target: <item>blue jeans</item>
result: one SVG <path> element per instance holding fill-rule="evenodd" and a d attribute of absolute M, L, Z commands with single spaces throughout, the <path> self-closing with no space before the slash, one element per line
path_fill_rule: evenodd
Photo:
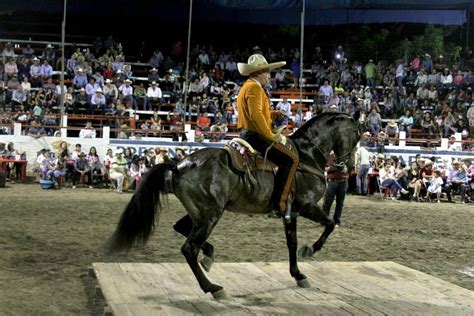
<path fill-rule="evenodd" d="M 411 138 L 411 133 L 412 125 L 410 124 L 411 125 L 406 125 L 400 124 L 399 129 L 401 131 L 405 131 L 406 133 L 406 137 Z"/>
<path fill-rule="evenodd" d="M 361 194 L 367 194 L 368 182 L 368 173 L 370 166 L 370 164 L 360 164 L 356 179 L 357 191 Z M 363 178 L 363 189 L 362 187 L 361 178 Z"/>
<path fill-rule="evenodd" d="M 388 188 L 391 190 L 392 196 L 396 198 L 397 196 L 398 191 L 403 189 L 401 185 L 395 180 L 393 179 L 385 179 L 381 184 L 382 187 L 384 188 Z"/>
<path fill-rule="evenodd" d="M 323 210 L 325 213 L 329 215 L 332 204 L 336 198 L 336 204 L 335 211 L 333 219 L 335 224 L 340 224 L 342 211 L 343 206 L 348 185 L 348 180 L 342 180 L 340 181 L 328 181 L 326 190 L 324 195 Z"/>
<path fill-rule="evenodd" d="M 371 124 L 370 123 L 369 128 L 373 134 L 378 135 L 380 131 L 380 125 L 376 124 Z"/>

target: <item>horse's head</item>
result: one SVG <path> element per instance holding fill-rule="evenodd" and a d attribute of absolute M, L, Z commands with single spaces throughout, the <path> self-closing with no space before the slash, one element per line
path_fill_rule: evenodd
<path fill-rule="evenodd" d="M 318 156 L 322 156 L 327 162 L 330 152 L 333 151 L 336 158 L 336 162 L 340 167 L 348 172 L 352 171 L 354 167 L 356 145 L 360 138 L 360 132 L 357 124 L 351 116 L 344 113 L 324 113 L 313 118 L 297 131 L 292 138 L 300 145 L 300 149 L 303 149 L 303 153 L 312 152 L 312 160 L 319 161 Z"/>

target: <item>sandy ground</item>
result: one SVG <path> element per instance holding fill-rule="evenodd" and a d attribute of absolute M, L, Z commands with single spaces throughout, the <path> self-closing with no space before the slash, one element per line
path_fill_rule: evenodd
<path fill-rule="evenodd" d="M 131 194 L 118 194 L 106 189 L 63 189 L 59 191 L 43 190 L 36 184 L 10 184 L 0 192 L 0 315 L 62 315 L 67 314 L 82 315 L 99 314 L 102 310 L 101 302 L 94 293 L 96 281 L 86 273 L 92 262 L 117 261 L 158 262 L 185 262 L 179 250 L 184 239 L 172 230 L 172 224 L 186 213 L 174 196 L 169 196 L 169 204 L 163 213 L 157 231 L 147 246 L 128 255 L 114 258 L 106 258 L 102 251 L 103 244 L 114 229 L 124 206 L 130 198 Z M 472 204 L 468 205 L 442 203 L 438 204 L 383 201 L 376 198 L 348 196 L 343 215 L 343 225 L 331 235 L 323 250 L 310 260 L 357 261 L 390 260 L 424 272 L 474 291 L 474 278 L 457 271 L 474 266 L 474 208 Z M 287 253 L 283 229 L 279 220 L 260 216 L 253 216 L 225 213 L 210 239 L 216 248 L 216 261 L 226 262 L 243 261 L 287 261 Z M 301 218 L 298 235 L 300 244 L 315 241 L 322 231 L 322 227 Z"/>

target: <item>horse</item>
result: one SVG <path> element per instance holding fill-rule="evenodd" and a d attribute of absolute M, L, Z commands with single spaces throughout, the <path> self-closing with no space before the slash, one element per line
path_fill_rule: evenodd
<path fill-rule="evenodd" d="M 208 148 L 197 151 L 178 162 L 159 164 L 153 167 L 142 180 L 122 214 L 116 230 L 107 243 L 107 248 L 110 253 L 130 250 L 133 246 L 146 244 L 159 218 L 162 207 L 161 194 L 173 193 L 181 201 L 188 214 L 174 224 L 174 229 L 187 238 L 181 249 L 202 290 L 206 293 L 211 293 L 215 299 L 226 298 L 226 293 L 222 286 L 211 283 L 202 270 L 209 271 L 214 260 L 214 247 L 206 241 L 221 217 L 225 210 L 232 212 L 247 214 L 267 214 L 273 211 L 271 199 L 274 180 L 274 173 L 256 169 L 253 174 L 256 181 L 250 186 L 246 177 L 232 167 L 230 155 L 226 150 L 219 148 Z M 326 187 L 324 171 L 332 150 L 338 165 L 349 170 L 353 169 L 356 146 L 360 138 L 360 130 L 351 116 L 343 113 L 323 113 L 312 118 L 289 137 L 295 146 L 300 158 L 300 166 L 306 167 L 296 173 L 294 196 L 291 206 L 293 217 L 283 220 L 289 256 L 290 274 L 301 288 L 310 286 L 306 276 L 299 271 L 297 257 L 308 258 L 321 249 L 334 228 L 335 224 L 317 203 L 324 194 Z M 325 230 L 314 244 L 304 246 L 297 250 L 297 218 L 294 213 L 323 225 Z M 201 249 L 205 257 L 198 263 L 198 256 Z"/>

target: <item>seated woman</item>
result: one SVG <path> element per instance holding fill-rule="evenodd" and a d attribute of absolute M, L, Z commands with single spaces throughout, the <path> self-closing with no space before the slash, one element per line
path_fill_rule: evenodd
<path fill-rule="evenodd" d="M 102 165 L 100 159 L 98 155 L 95 147 L 91 147 L 87 156 L 86 155 L 86 159 L 89 163 L 89 165 L 91 169 L 91 174 L 93 178 L 95 176 L 93 175 L 98 175 L 100 178 L 102 175 Z"/>
<path fill-rule="evenodd" d="M 145 164 L 145 160 L 143 157 L 139 157 L 135 155 L 132 162 L 130 169 L 130 176 L 134 178 L 136 187 L 139 185 L 141 180 L 143 176 L 148 170 L 148 169 Z"/>
<path fill-rule="evenodd" d="M 402 115 L 399 120 L 399 130 L 401 131 L 405 131 L 406 133 L 406 137 L 411 138 L 411 130 L 414 122 L 410 111 L 408 109 L 405 113 L 405 115 Z"/>
<path fill-rule="evenodd" d="M 39 167 L 41 179 L 46 180 L 44 179 L 48 179 L 48 172 L 51 168 L 52 159 L 51 159 L 49 150 L 45 150 L 42 156 L 43 156 L 41 160 L 40 161 Z"/>
<path fill-rule="evenodd" d="M 47 177 L 48 179 L 52 179 L 56 184 L 57 188 L 61 188 L 62 184 L 61 177 L 65 177 L 66 175 L 66 160 L 59 156 L 58 155 L 55 159 L 50 162 L 49 170 L 47 172 Z"/>
<path fill-rule="evenodd" d="M 423 200 L 419 196 L 420 192 L 422 188 L 427 188 L 430 182 L 433 177 L 434 172 L 432 167 L 433 163 L 431 160 L 428 159 L 424 161 L 424 166 L 420 168 L 420 173 L 419 178 L 415 183 L 414 187 L 415 191 L 413 198 L 414 198 L 420 202 Z"/>
<path fill-rule="evenodd" d="M 412 197 L 418 199 L 419 195 L 419 189 L 416 184 L 419 179 L 420 173 L 420 171 L 416 162 L 417 161 L 413 161 L 407 173 L 408 190 L 413 189 L 414 192 Z"/>
<path fill-rule="evenodd" d="M 397 195 L 399 191 L 403 194 L 407 194 L 408 193 L 395 179 L 394 175 L 390 170 L 391 164 L 389 163 L 385 163 L 383 168 L 379 170 L 379 175 L 381 186 L 384 188 L 389 188 L 391 191 L 392 196 L 392 200 L 397 200 Z"/>

